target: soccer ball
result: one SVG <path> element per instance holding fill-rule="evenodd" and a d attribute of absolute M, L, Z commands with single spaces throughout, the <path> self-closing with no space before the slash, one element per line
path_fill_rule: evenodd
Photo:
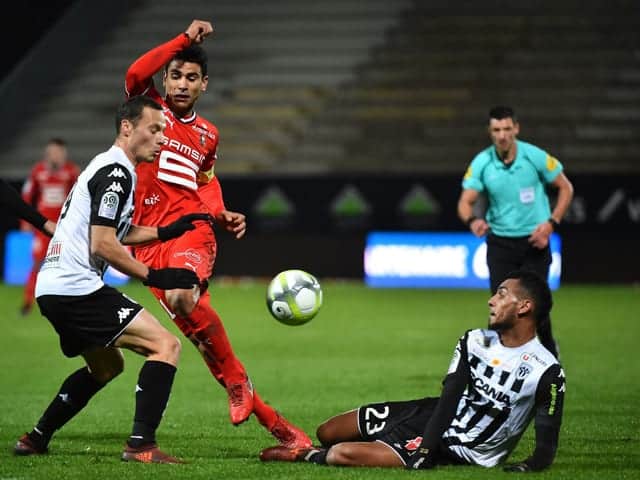
<path fill-rule="evenodd" d="M 318 312 L 322 304 L 323 296 L 321 286 L 314 276 L 302 270 L 287 270 L 279 273 L 273 278 L 267 288 L 266 301 L 269 311 L 276 320 L 287 325 L 295 326 L 304 324 L 311 320 Z"/>

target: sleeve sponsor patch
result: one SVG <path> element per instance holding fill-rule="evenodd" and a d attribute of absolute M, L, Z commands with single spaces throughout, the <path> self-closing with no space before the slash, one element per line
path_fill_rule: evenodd
<path fill-rule="evenodd" d="M 116 218 L 117 213 L 120 199 L 117 193 L 109 191 L 103 194 L 100 203 L 99 211 L 98 212 L 98 216 L 112 220 Z"/>

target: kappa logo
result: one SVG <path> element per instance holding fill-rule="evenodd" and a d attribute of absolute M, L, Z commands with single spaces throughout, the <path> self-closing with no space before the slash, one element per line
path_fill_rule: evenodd
<path fill-rule="evenodd" d="M 122 186 L 119 182 L 115 182 L 114 180 L 110 186 L 106 188 L 106 191 L 110 191 L 118 193 L 124 193 L 124 190 Z"/>
<path fill-rule="evenodd" d="M 119 318 L 119 323 L 122 324 L 124 320 L 126 320 L 129 316 L 133 310 L 133 308 L 132 308 L 123 307 L 118 310 L 117 314 Z"/>
<path fill-rule="evenodd" d="M 120 167 L 116 167 L 106 176 L 109 177 L 124 178 L 127 176 L 126 175 Z"/>

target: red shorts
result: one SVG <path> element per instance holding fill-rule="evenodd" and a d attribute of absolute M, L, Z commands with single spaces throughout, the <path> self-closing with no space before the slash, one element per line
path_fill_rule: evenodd
<path fill-rule="evenodd" d="M 194 270 L 201 281 L 206 281 L 211 277 L 216 256 L 217 248 L 215 236 L 210 226 L 206 224 L 200 224 L 193 230 L 187 232 L 181 236 L 163 243 L 155 243 L 151 245 L 135 248 L 135 258 L 152 268 L 157 269 L 172 267 Z M 152 292 L 168 310 L 167 304 L 164 294 L 164 290 L 149 288 Z M 203 292 L 199 300 L 209 302 L 209 296 L 207 292 Z"/>

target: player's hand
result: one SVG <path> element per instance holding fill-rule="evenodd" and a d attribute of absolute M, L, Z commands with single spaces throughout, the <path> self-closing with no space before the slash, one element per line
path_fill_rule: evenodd
<path fill-rule="evenodd" d="M 158 239 L 162 242 L 179 237 L 187 231 L 195 229 L 194 221 L 206 221 L 210 223 L 214 220 L 211 215 L 204 213 L 195 213 L 193 214 L 188 214 L 181 217 L 177 220 L 163 227 L 157 227 L 158 233 Z"/>
<path fill-rule="evenodd" d="M 219 224 L 229 232 L 234 234 L 237 240 L 243 237 L 246 231 L 246 218 L 243 214 L 236 212 L 225 210 L 223 210 L 214 216 L 216 222 Z"/>
<path fill-rule="evenodd" d="M 503 471 L 508 472 L 528 472 L 532 471 L 528 464 L 524 462 L 519 462 L 521 463 L 508 464 L 503 467 Z"/>
<path fill-rule="evenodd" d="M 199 286 L 200 282 L 194 271 L 183 268 L 173 268 L 153 269 L 149 268 L 149 272 L 146 279 L 142 283 L 147 286 L 155 287 L 162 290 L 183 289 L 190 289 L 195 286 Z"/>
<path fill-rule="evenodd" d="M 406 468 L 413 470 L 430 469 L 435 466 L 433 462 L 432 458 L 429 454 L 429 449 L 420 447 L 412 458 L 411 462 L 406 464 Z"/>
<path fill-rule="evenodd" d="M 203 42 L 205 38 L 213 32 L 213 27 L 211 23 L 207 21 L 197 20 L 193 20 L 193 21 L 186 30 L 185 33 L 189 38 L 193 44 L 199 44 Z"/>
<path fill-rule="evenodd" d="M 470 223 L 469 227 L 471 231 L 475 236 L 480 237 L 486 235 L 489 230 L 489 226 L 485 220 L 480 218 L 476 218 Z"/>
<path fill-rule="evenodd" d="M 542 249 L 546 248 L 549 242 L 549 237 L 553 231 L 553 227 L 550 223 L 545 221 L 536 227 L 536 228 L 527 241 L 535 248 Z"/>

